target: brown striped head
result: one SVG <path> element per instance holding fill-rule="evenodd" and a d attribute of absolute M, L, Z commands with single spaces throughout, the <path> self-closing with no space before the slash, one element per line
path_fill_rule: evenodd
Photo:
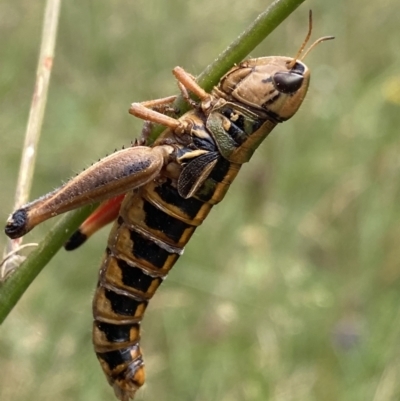
<path fill-rule="evenodd" d="M 254 111 L 264 111 L 271 117 L 278 122 L 285 121 L 294 115 L 300 106 L 307 92 L 310 78 L 310 74 L 309 70 L 305 64 L 290 57 L 285 57 L 273 56 L 247 60 L 234 67 L 222 78 L 218 87 L 218 93 L 231 101 L 238 102 L 246 106 L 250 106 Z"/>
<path fill-rule="evenodd" d="M 215 94 L 232 102 L 238 102 L 251 107 L 255 112 L 264 111 L 274 122 L 282 122 L 292 117 L 300 107 L 307 92 L 310 79 L 310 71 L 302 61 L 313 48 L 323 41 L 333 39 L 332 36 L 321 37 L 317 40 L 303 53 L 312 33 L 312 13 L 310 9 L 309 16 L 309 25 L 307 35 L 294 58 L 277 56 L 265 57 L 247 60 L 232 68 L 221 80 Z"/>

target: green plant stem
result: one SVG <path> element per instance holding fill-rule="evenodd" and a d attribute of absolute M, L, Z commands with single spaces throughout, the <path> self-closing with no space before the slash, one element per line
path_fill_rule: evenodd
<path fill-rule="evenodd" d="M 36 249 L 30 254 L 13 275 L 0 286 L 0 322 L 1 324 L 22 295 L 34 279 L 61 247 L 65 241 L 76 229 L 79 225 L 92 211 L 94 207 L 85 207 L 63 217 L 40 243 Z M 205 90 L 209 91 L 229 69 L 234 63 L 238 63 L 262 41 L 287 17 L 305 0 L 278 0 L 273 3 L 261 14 L 257 18 L 251 26 L 241 35 L 211 64 L 198 76 L 198 82 Z M 182 99 L 178 99 L 176 105 L 183 113 L 188 107 Z M 162 128 L 156 127 L 152 135 L 152 141 L 161 132 Z"/>
<path fill-rule="evenodd" d="M 28 287 L 43 268 L 52 258 L 81 223 L 83 219 L 91 213 L 95 209 L 96 205 L 89 205 L 74 211 L 62 217 L 47 234 L 46 236 L 28 256 L 26 259 L 16 270 L 2 285 L 0 289 L 0 322 L 1 324 L 23 294 Z"/>

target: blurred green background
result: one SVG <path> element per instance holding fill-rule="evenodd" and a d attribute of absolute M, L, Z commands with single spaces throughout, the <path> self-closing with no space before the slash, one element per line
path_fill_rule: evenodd
<path fill-rule="evenodd" d="M 387 401 L 400 399 L 400 223 L 400 79 L 399 0 L 307 1 L 251 55 L 294 55 L 306 34 L 308 9 L 314 12 L 314 36 L 335 35 L 337 40 L 321 45 L 306 58 L 313 74 L 308 98 L 296 116 L 275 130 L 238 177 L 224 202 L 216 207 L 188 245 L 186 251 L 149 306 L 143 325 L 143 345 L 147 370 L 147 385 L 138 393 L 137 400 L 188 401 Z M 138 136 L 142 123 L 126 113 L 131 102 L 166 96 L 178 92 L 170 71 L 177 64 L 197 75 L 268 5 L 269 1 L 185 0 L 85 1 L 70 0 L 63 3 L 54 67 L 31 199 L 46 193 L 89 164 Z M 0 400 L 5 401 L 31 401 L 114 400 L 114 396 L 93 353 L 91 342 L 91 300 L 108 231 L 104 230 L 80 250 L 67 254 L 61 251 L 35 281 L 0 329 Z M 11 213 L 21 149 L 33 89 L 45 1 L 3 0 L 0 5 L 0 128 L 1 222 Z M 39 241 L 54 222 L 48 222 L 35 229 L 25 241 Z M 0 235 L 1 249 L 6 236 Z"/>

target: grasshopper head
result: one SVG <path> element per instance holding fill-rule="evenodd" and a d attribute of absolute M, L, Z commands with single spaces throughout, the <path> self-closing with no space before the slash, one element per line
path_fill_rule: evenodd
<path fill-rule="evenodd" d="M 309 28 L 305 39 L 294 58 L 276 56 L 251 59 L 243 62 L 233 68 L 222 78 L 216 91 L 218 95 L 227 98 L 232 102 L 239 102 L 246 106 L 250 106 L 255 112 L 265 111 L 268 116 L 277 122 L 282 122 L 292 117 L 300 107 L 306 95 L 310 79 L 310 71 L 302 61 L 317 44 L 334 38 L 330 35 L 318 39 L 303 53 L 311 35 L 312 29 L 312 13 L 310 9 L 309 16 Z"/>
<path fill-rule="evenodd" d="M 308 88 L 310 77 L 310 72 L 306 65 L 302 62 L 289 57 L 283 57 L 275 56 L 247 60 L 231 69 L 222 79 L 218 88 L 221 93 L 227 94 L 231 101 L 238 102 L 250 107 L 255 111 L 263 111 L 278 122 L 284 121 L 292 117 L 296 112 L 302 103 Z"/>

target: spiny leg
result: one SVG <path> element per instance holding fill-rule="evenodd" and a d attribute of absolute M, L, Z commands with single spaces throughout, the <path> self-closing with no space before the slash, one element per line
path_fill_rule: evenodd
<path fill-rule="evenodd" d="M 118 196 L 103 202 L 82 224 L 78 230 L 72 235 L 65 245 L 66 250 L 71 250 L 75 249 L 88 239 L 87 238 L 107 224 L 113 221 L 117 216 L 123 199 L 125 195 L 120 195 Z M 176 113 L 175 109 L 170 106 L 176 99 L 177 95 L 167 97 L 153 100 L 141 103 L 146 107 L 152 110 L 165 115 L 168 113 L 172 112 Z M 155 123 L 145 120 L 143 128 L 140 143 L 146 143 L 151 127 Z"/>
<path fill-rule="evenodd" d="M 111 198 L 143 185 L 157 177 L 161 169 L 174 154 L 174 147 L 167 145 L 152 148 L 141 146 L 132 147 L 118 151 L 94 164 L 90 167 L 58 189 L 24 206 L 16 211 L 9 217 L 5 230 L 6 235 L 14 239 L 24 235 L 37 225 L 46 220 L 57 215 L 85 205 Z"/>

